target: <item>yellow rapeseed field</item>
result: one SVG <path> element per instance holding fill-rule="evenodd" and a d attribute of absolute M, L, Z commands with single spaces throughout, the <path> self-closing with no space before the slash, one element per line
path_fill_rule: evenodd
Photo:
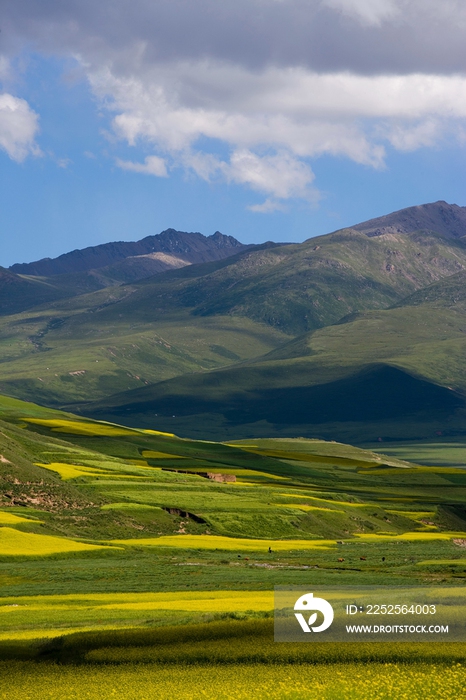
<path fill-rule="evenodd" d="M 27 417 L 22 420 L 31 423 L 41 425 L 48 427 L 54 432 L 72 434 L 94 436 L 128 436 L 140 433 L 140 431 L 109 424 L 94 422 L 76 421 L 64 419 L 44 419 Z"/>
<path fill-rule="evenodd" d="M 170 547 L 189 549 L 211 549 L 230 550 L 247 552 L 252 551 L 266 551 L 270 547 L 275 551 L 294 551 L 320 549 L 327 549 L 335 544 L 335 540 L 262 540 L 209 535 L 174 535 L 151 538 L 112 540 L 112 544 L 119 544 L 131 546 Z"/>
<path fill-rule="evenodd" d="M 92 545 L 65 538 L 24 532 L 6 526 L 0 528 L 0 555 L 5 556 L 44 556 L 53 554 L 70 552 L 89 551 L 109 548 L 102 545 Z"/>
<path fill-rule="evenodd" d="M 177 697 L 186 700 L 428 700 L 458 700 L 463 697 L 466 680 L 466 667 L 462 664 L 440 665 L 423 663 L 408 665 L 395 663 L 381 664 L 308 664 L 286 665 L 234 664 L 222 666 L 213 664 L 185 665 L 130 664 L 97 666 L 89 665 L 69 666 L 22 662 L 0 662 L 0 699 L 5 700 L 97 700 L 114 698 L 120 700 L 172 700 Z"/>
<path fill-rule="evenodd" d="M 335 513 L 345 513 L 345 511 L 341 510 L 324 507 L 315 506 L 303 504 L 289 503 L 291 504 L 273 504 L 276 506 L 296 509 L 301 510 L 305 512 L 312 511 L 323 511 Z"/>
<path fill-rule="evenodd" d="M 306 500 L 318 501 L 327 503 L 331 505 L 341 506 L 358 507 L 370 507 L 365 503 L 356 503 L 344 501 L 340 501 L 329 499 L 321 498 L 314 496 L 299 494 L 280 493 L 279 495 L 286 497 L 300 498 Z"/>
<path fill-rule="evenodd" d="M 136 593 L 130 592 L 110 593 L 78 593 L 46 595 L 3 597 L 1 606 L 15 604 L 19 606 L 26 606 L 30 609 L 50 609 L 60 606 L 74 606 L 80 604 L 86 607 L 125 607 L 135 605 L 142 609 L 146 606 L 152 606 L 162 610 L 188 610 L 216 612 L 223 611 L 235 612 L 241 610 L 273 610 L 273 591 L 240 591 L 217 590 L 213 591 L 185 591 Z"/>
<path fill-rule="evenodd" d="M 161 615 L 173 622 L 177 614 L 218 614 L 245 613 L 251 611 L 255 614 L 260 613 L 270 613 L 273 609 L 273 591 L 182 591 L 178 592 L 137 593 L 102 593 L 20 596 L 1 599 L 0 610 L 0 640 L 40 639 L 46 637 L 68 634 L 83 629 L 117 629 L 132 623 L 139 624 L 141 615 L 146 619 Z"/>
<path fill-rule="evenodd" d="M 62 479 L 67 480 L 85 476 L 108 476 L 110 472 L 80 465 L 73 465 L 66 463 L 36 463 L 36 466 L 44 468 L 59 474 Z"/>
<path fill-rule="evenodd" d="M 385 541 L 393 540 L 416 541 L 452 540 L 453 538 L 466 539 L 466 533 L 462 532 L 431 532 L 418 531 L 414 532 L 405 532 L 401 534 L 391 533 L 384 533 L 380 532 L 376 534 L 374 533 L 355 533 L 355 536 L 365 541 Z"/>
<path fill-rule="evenodd" d="M 131 502 L 114 502 L 116 503 L 111 503 L 101 506 L 101 510 L 135 510 L 162 511 L 162 508 L 158 506 L 154 506 L 150 505 Z"/>
<path fill-rule="evenodd" d="M 29 523 L 34 522 L 36 523 L 43 522 L 32 518 L 25 518 L 14 514 L 9 512 L 0 511 L 0 525 L 10 525 L 8 524 L 14 525 L 22 523 Z"/>
<path fill-rule="evenodd" d="M 466 559 L 446 559 L 426 560 L 418 562 L 417 563 L 418 566 L 451 566 L 453 565 L 466 567 Z"/>
<path fill-rule="evenodd" d="M 431 518 L 435 517 L 436 513 L 435 511 L 411 511 L 386 509 L 388 513 L 416 520 L 416 521 L 422 519 Z"/>

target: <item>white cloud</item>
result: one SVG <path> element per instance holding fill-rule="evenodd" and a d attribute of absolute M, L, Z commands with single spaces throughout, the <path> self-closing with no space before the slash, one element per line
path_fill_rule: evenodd
<path fill-rule="evenodd" d="M 69 0 L 65 3 L 4 0 L 2 10 L 9 29 L 5 42 L 11 55 L 22 44 L 59 55 L 72 55 L 78 60 L 100 102 L 101 112 L 111 115 L 114 148 L 120 138 L 135 149 L 134 159 L 117 161 L 119 168 L 166 178 L 170 169 L 182 168 L 207 181 L 224 181 L 240 184 L 265 195 L 267 201 L 254 206 L 258 212 L 282 205 L 286 199 L 300 197 L 309 200 L 316 195 L 309 160 L 325 155 L 346 158 L 368 167 L 383 168 L 388 148 L 405 151 L 438 146 L 448 137 L 464 140 L 466 109 L 466 3 L 462 0 L 221 0 L 160 0 L 156 2 L 117 0 Z M 142 162 L 141 151 L 154 153 Z"/>
<path fill-rule="evenodd" d="M 267 199 L 261 204 L 253 205 L 248 207 L 252 212 L 267 213 L 278 210 L 284 210 L 283 201 L 292 198 L 300 198 L 315 203 L 319 198 L 319 193 L 312 185 L 315 177 L 310 167 L 305 163 L 286 152 L 271 154 L 259 155 L 247 149 L 239 149 L 232 153 L 228 161 L 223 161 L 209 154 L 195 153 L 188 153 L 184 159 L 184 164 L 194 170 L 199 176 L 208 181 L 216 179 L 221 179 L 227 182 L 248 186 L 255 191 L 268 195 Z"/>
<path fill-rule="evenodd" d="M 115 134 L 133 147 L 148 142 L 160 154 L 169 156 L 174 167 L 187 168 L 206 181 L 222 180 L 247 186 L 266 195 L 270 201 L 257 206 L 259 212 L 290 198 L 312 199 L 317 193 L 312 185 L 314 177 L 307 160 L 326 154 L 350 159 L 358 163 L 376 168 L 383 168 L 387 145 L 403 152 L 436 145 L 449 133 L 461 137 L 466 111 L 466 77 L 461 75 L 446 76 L 423 74 L 364 76 L 346 72 L 321 74 L 302 68 L 271 67 L 262 71 L 251 71 L 240 66 L 204 60 L 196 64 L 184 62 L 168 63 L 132 76 L 118 76 L 108 65 L 104 70 L 88 71 L 92 87 L 104 107 L 114 113 L 113 126 Z M 129 170 L 162 176 L 167 174 L 165 161 L 154 155 L 141 164 L 124 161 L 118 165 Z M 222 143 L 232 154 L 227 161 L 210 152 L 207 139 Z M 198 147 L 202 138 L 204 142 L 202 150 Z"/>
<path fill-rule="evenodd" d="M 157 156 L 149 156 L 145 158 L 144 163 L 137 163 L 130 161 L 126 161 L 119 159 L 116 160 L 116 164 L 122 169 L 134 172 L 157 176 L 158 177 L 168 177 L 165 160 Z"/>
<path fill-rule="evenodd" d="M 275 200 L 268 198 L 261 204 L 257 204 L 248 206 L 247 209 L 256 213 L 272 213 L 276 211 L 284 211 L 284 207 L 282 203 L 278 202 Z"/>
<path fill-rule="evenodd" d="M 186 153 L 201 136 L 222 141 L 234 149 L 250 149 L 271 148 L 301 157 L 313 157 L 324 154 L 347 157 L 359 163 L 377 167 L 383 165 L 385 140 L 397 147 L 398 141 L 372 128 L 379 122 L 393 121 L 397 128 L 426 129 L 417 125 L 436 120 L 439 132 L 457 129 L 466 115 L 466 77 L 461 75 L 445 76 L 414 74 L 403 76 L 362 76 L 349 73 L 320 74 L 303 68 L 285 69 L 274 67 L 256 73 L 240 67 L 203 61 L 198 64 L 177 63 L 162 65 L 156 73 L 150 72 L 140 77 L 122 78 L 112 73 L 109 68 L 90 74 L 91 85 L 108 109 L 117 113 L 113 121 L 115 132 L 132 146 L 145 140 L 170 153 Z M 189 164 L 199 174 L 217 170 L 216 159 L 206 153 Z M 427 145 L 428 141 L 420 139 L 419 146 Z"/>
<path fill-rule="evenodd" d="M 400 9 L 395 0 L 323 0 L 323 4 L 331 8 L 339 10 L 346 14 L 359 20 L 362 24 L 380 26 L 384 20 L 392 18 L 400 13 Z"/>
<path fill-rule="evenodd" d="M 179 154 L 180 164 L 188 170 L 193 172 L 202 179 L 208 182 L 214 181 L 223 177 L 228 167 L 227 163 L 223 161 L 213 154 L 197 151 L 188 150 L 183 153 Z"/>
<path fill-rule="evenodd" d="M 13 96 L 7 93 L 4 93 L 0 95 L 0 146 L 8 155 L 12 159 L 18 162 L 22 162 L 28 155 L 40 155 L 41 153 L 35 142 L 35 138 L 38 131 L 38 115 L 33 111 L 25 100 Z"/>
<path fill-rule="evenodd" d="M 381 126 L 380 131 L 393 147 L 400 151 L 413 151 L 423 147 L 432 147 L 442 139 L 442 129 L 440 124 L 437 120 L 431 119 L 427 119 L 415 124 L 395 124 L 388 125 L 385 129 Z M 461 128 L 459 124 L 457 135 L 458 141 L 461 141 Z"/>
<path fill-rule="evenodd" d="M 308 165 L 285 153 L 270 155 L 260 156 L 246 149 L 241 149 L 232 154 L 226 175 L 229 180 L 241 184 L 247 184 L 254 190 L 268 194 L 280 199 L 288 199 L 294 197 L 307 198 L 310 186 L 314 179 L 314 175 Z"/>

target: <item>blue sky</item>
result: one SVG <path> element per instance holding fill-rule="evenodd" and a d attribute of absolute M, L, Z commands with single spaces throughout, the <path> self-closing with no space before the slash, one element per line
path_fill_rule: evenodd
<path fill-rule="evenodd" d="M 245 32 L 243 0 L 225 0 L 221 14 L 209 0 L 199 0 L 192 18 L 181 0 L 148 4 L 140 0 L 102 0 L 99 11 L 88 0 L 35 3 L 7 0 L 0 45 L 0 210 L 2 214 L 0 265 L 25 262 L 112 240 L 135 240 L 170 227 L 209 234 L 219 230 L 244 242 L 299 241 L 408 206 L 439 200 L 466 206 L 466 80 L 464 60 L 466 9 L 453 0 L 441 6 L 423 0 L 248 0 L 249 30 Z M 421 42 L 421 35 L 431 37 L 428 53 Z M 305 18 L 308 33 L 300 31 Z"/>

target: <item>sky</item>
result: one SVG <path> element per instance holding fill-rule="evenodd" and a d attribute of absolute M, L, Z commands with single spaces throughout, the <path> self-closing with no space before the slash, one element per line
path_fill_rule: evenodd
<path fill-rule="evenodd" d="M 300 241 L 409 206 L 440 200 L 466 206 L 466 2 L 459 0 L 189 0 L 2 0 L 0 18 L 0 266 L 52 257 L 74 249 L 116 240 L 136 240 L 169 228 L 213 234 L 217 229 L 246 243 Z"/>

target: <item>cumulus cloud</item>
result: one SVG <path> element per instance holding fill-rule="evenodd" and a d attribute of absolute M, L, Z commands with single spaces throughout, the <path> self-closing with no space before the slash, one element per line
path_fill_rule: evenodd
<path fill-rule="evenodd" d="M 168 175 L 165 160 L 155 155 L 146 157 L 144 163 L 140 163 L 118 159 L 116 160 L 116 164 L 122 169 L 134 172 L 157 176 L 158 177 L 167 177 Z"/>
<path fill-rule="evenodd" d="M 206 154 L 199 152 L 185 152 L 180 158 L 183 166 L 192 170 L 200 177 L 208 182 L 221 181 L 243 185 L 268 196 L 264 203 L 248 207 L 253 211 L 263 213 L 283 209 L 283 205 L 280 200 L 300 198 L 314 203 L 319 198 L 319 194 L 312 185 L 315 177 L 309 165 L 286 152 L 270 154 L 258 154 L 244 148 L 233 151 L 228 159 L 223 160 L 211 154 Z"/>
<path fill-rule="evenodd" d="M 395 119 L 397 131 L 421 129 L 434 118 L 454 130 L 466 116 L 466 75 L 442 76 L 419 74 L 404 76 L 361 76 L 350 73 L 319 74 L 302 68 L 272 68 L 254 73 L 237 66 L 202 62 L 198 64 L 172 64 L 161 67 L 155 76 L 120 78 L 107 69 L 89 75 L 94 92 L 110 110 L 117 113 L 113 120 L 114 131 L 130 145 L 146 140 L 172 152 L 185 150 L 201 137 L 223 141 L 234 147 L 255 148 L 265 146 L 282 149 L 301 157 L 311 157 L 323 154 L 345 156 L 360 163 L 377 167 L 383 163 L 384 151 L 380 129 L 375 136 L 368 123 Z M 204 159 L 195 167 L 206 170 L 216 167 L 213 160 Z M 196 83 L 195 98 L 192 93 L 194 79 Z"/>
<path fill-rule="evenodd" d="M 443 130 L 439 121 L 434 119 L 427 119 L 419 123 L 412 125 L 390 124 L 385 127 L 381 126 L 380 129 L 381 134 L 399 151 L 413 151 L 423 147 L 430 147 L 436 144 L 442 137 Z M 461 141 L 462 128 L 460 124 L 457 133 L 458 141 Z"/>
<path fill-rule="evenodd" d="M 73 55 L 83 68 L 102 110 L 110 115 L 113 134 L 136 149 L 134 159 L 116 161 L 119 168 L 165 178 L 173 168 L 183 168 L 210 182 L 218 180 L 239 184 L 263 194 L 267 201 L 253 206 L 255 211 L 270 211 L 295 197 L 311 200 L 317 196 L 310 160 L 325 155 L 348 158 L 367 167 L 383 168 L 388 148 L 406 151 L 435 146 L 447 136 L 463 139 L 466 110 L 466 4 L 461 0 L 330 0 L 202 0 L 158 0 L 155 4 L 142 0 L 69 0 L 65 3 L 28 0 L 3 0 L 5 50 L 13 55 L 25 43 L 43 51 Z M 153 153 L 139 163 L 141 151 Z"/>
<path fill-rule="evenodd" d="M 207 181 L 220 180 L 244 185 L 272 197 L 271 202 L 297 197 L 310 200 L 315 196 L 312 171 L 305 159 L 328 155 L 348 158 L 363 165 L 378 168 L 384 167 L 387 147 L 408 151 L 439 144 L 447 133 L 460 138 L 466 114 L 466 75 L 443 76 L 419 73 L 406 75 L 359 75 L 347 72 L 320 73 L 301 67 L 287 68 L 272 66 L 258 72 L 241 66 L 204 60 L 197 63 L 184 61 L 164 64 L 130 77 L 118 75 L 110 66 L 88 71 L 91 87 L 105 108 L 114 114 L 112 122 L 114 133 L 133 147 L 148 143 L 161 154 L 168 154 L 175 166 L 186 167 Z M 126 169 L 158 175 L 166 173 L 164 161 L 146 159 L 145 165 L 128 164 Z M 209 141 L 221 143 L 228 147 L 232 157 L 226 162 L 207 150 Z M 269 205 L 260 205 L 255 211 L 271 211 Z M 198 147 L 201 140 L 206 144 L 201 152 Z"/>
<path fill-rule="evenodd" d="M 10 158 L 18 162 L 22 162 L 28 155 L 40 155 L 40 150 L 35 142 L 35 138 L 38 131 L 38 115 L 33 111 L 25 100 L 13 96 L 7 92 L 0 95 L 0 148 L 4 150 Z"/>
<path fill-rule="evenodd" d="M 270 193 L 279 199 L 288 199 L 292 197 L 306 198 L 310 185 L 314 179 L 314 175 L 309 167 L 286 153 L 272 155 L 260 156 L 246 149 L 241 149 L 232 154 L 226 177 L 235 182 L 248 185 L 253 189 L 260 192 Z"/>

